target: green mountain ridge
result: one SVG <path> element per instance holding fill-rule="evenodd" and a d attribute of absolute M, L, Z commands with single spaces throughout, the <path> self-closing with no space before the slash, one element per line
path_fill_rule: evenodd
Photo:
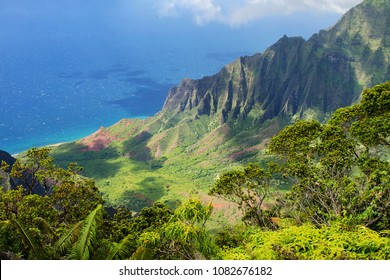
<path fill-rule="evenodd" d="M 221 114 L 224 122 L 228 119 L 240 118 L 245 119 L 255 104 L 261 104 L 264 114 L 259 120 L 270 119 L 277 116 L 281 113 L 297 115 L 301 118 L 305 110 L 309 108 L 316 109 L 325 114 L 356 101 L 364 87 L 370 87 L 389 78 L 390 72 L 389 63 L 389 32 L 387 27 L 389 22 L 389 3 L 385 1 L 365 1 L 361 4 L 352 9 L 333 27 L 327 31 L 322 30 L 306 41 L 299 37 L 289 38 L 285 36 L 272 46 L 262 53 L 249 57 L 241 57 L 231 64 L 223 68 L 218 74 L 195 81 L 186 79 L 177 87 L 171 90 L 163 109 L 179 112 L 197 107 L 199 116 L 205 114 L 212 115 Z"/>
<path fill-rule="evenodd" d="M 224 67 L 217 74 L 197 80 L 185 78 L 175 87 L 170 90 L 162 110 L 153 117 L 145 120 L 123 120 L 108 128 L 101 128 L 94 134 L 78 141 L 54 148 L 54 156 L 58 162 L 78 161 L 85 166 L 85 174 L 94 178 L 113 204 L 130 203 L 129 197 L 142 194 L 144 204 L 161 199 L 172 202 L 194 191 L 204 193 L 220 172 L 246 161 L 259 160 L 259 154 L 266 146 L 267 140 L 287 125 L 299 119 L 317 119 L 324 121 L 338 108 L 350 105 L 358 100 L 363 88 L 390 80 L 390 22 L 390 3 L 385 0 L 367 0 L 348 11 L 331 29 L 323 30 L 306 40 L 300 37 L 289 38 L 285 36 L 262 53 L 241 57 Z"/>

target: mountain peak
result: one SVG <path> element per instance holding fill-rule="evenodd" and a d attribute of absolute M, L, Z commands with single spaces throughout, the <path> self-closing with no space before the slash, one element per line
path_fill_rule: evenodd
<path fill-rule="evenodd" d="M 284 36 L 263 52 L 250 56 L 242 56 L 224 67 L 216 74 L 198 79 L 185 78 L 175 87 L 170 89 L 162 110 L 155 116 L 144 121 L 131 124 L 121 123 L 106 129 L 103 136 L 110 139 L 102 144 L 101 138 L 102 130 L 87 140 L 89 147 L 105 148 L 116 146 L 110 142 L 121 142 L 125 148 L 120 153 L 145 158 L 163 157 L 206 154 L 227 160 L 236 160 L 248 154 L 252 154 L 264 146 L 264 142 L 278 132 L 286 125 L 298 119 L 312 119 L 325 120 L 338 108 L 351 105 L 358 100 L 363 89 L 390 80 L 390 0 L 367 0 L 350 10 L 332 27 L 327 30 L 322 30 L 306 40 L 301 37 L 290 37 Z"/>
<path fill-rule="evenodd" d="M 389 61 L 389 48 L 390 32 L 388 28 L 390 21 L 389 1 L 381 0 L 366 0 L 346 13 L 333 27 L 326 31 L 321 31 L 306 41 L 301 37 L 290 37 L 284 36 L 264 52 L 250 57 L 242 57 L 225 67 L 217 74 L 197 80 L 185 79 L 176 87 L 171 89 L 165 103 L 163 111 L 173 115 L 184 111 L 199 115 L 219 115 L 219 119 L 223 122 L 234 119 L 245 119 L 254 107 L 261 107 L 261 114 L 256 117 L 262 122 L 282 114 L 302 118 L 308 109 L 316 113 L 317 117 L 325 117 L 338 108 L 348 105 L 357 100 L 362 89 L 384 81 L 390 78 L 390 68 L 386 66 Z"/>

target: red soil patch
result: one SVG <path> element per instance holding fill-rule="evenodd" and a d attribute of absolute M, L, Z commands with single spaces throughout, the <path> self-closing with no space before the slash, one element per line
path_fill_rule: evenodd
<path fill-rule="evenodd" d="M 215 211 L 221 210 L 225 210 L 231 208 L 232 206 L 237 207 L 235 203 L 224 200 L 222 198 L 206 195 L 202 195 L 201 197 L 201 201 L 206 204 L 211 203 Z"/>
<path fill-rule="evenodd" d="M 217 210 L 219 209 L 223 209 L 228 207 L 228 204 L 226 203 L 220 203 L 212 202 L 213 209 Z"/>
<path fill-rule="evenodd" d="M 96 132 L 87 137 L 82 139 L 81 142 L 85 147 L 82 150 L 82 152 L 91 151 L 99 151 L 109 146 L 110 143 L 119 139 L 113 135 L 110 134 L 104 127 L 100 127 Z"/>

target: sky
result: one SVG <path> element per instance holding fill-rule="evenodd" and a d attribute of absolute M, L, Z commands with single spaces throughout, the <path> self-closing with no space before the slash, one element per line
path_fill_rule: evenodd
<path fill-rule="evenodd" d="M 253 21 L 258 20 L 267 16 L 282 15 L 291 14 L 299 12 L 330 13 L 342 14 L 352 7 L 362 2 L 362 0 L 163 0 L 156 1 L 159 15 L 165 17 L 177 17 L 185 15 L 189 15 L 198 25 L 204 25 L 212 22 L 216 22 L 227 25 L 237 27 Z"/>
<path fill-rule="evenodd" d="M 222 42 L 229 37 L 233 38 L 232 43 L 242 42 L 243 49 L 237 47 L 235 51 L 248 51 L 248 45 L 254 46 L 249 51 L 262 51 L 284 35 L 293 36 L 300 36 L 307 38 L 320 29 L 326 29 L 333 24 L 349 9 L 363 0 L 141 0 L 16 0 L 0 0 L 0 47 L 16 48 L 36 42 L 55 43 L 62 45 L 71 44 L 76 41 L 83 49 L 82 41 L 94 40 L 98 47 L 108 44 L 121 36 L 127 35 L 136 41 L 150 44 L 149 40 L 144 41 L 145 33 L 161 42 L 169 40 L 170 45 L 180 43 L 184 40 L 202 44 L 201 40 L 197 40 L 204 34 L 208 40 L 207 45 L 214 52 L 213 47 L 218 48 L 218 41 L 214 44 L 208 35 L 215 34 L 214 39 Z"/>
<path fill-rule="evenodd" d="M 200 26 L 212 23 L 217 23 L 234 27 L 239 27 L 262 18 L 272 16 L 306 12 L 313 13 L 331 13 L 342 14 L 352 7 L 362 2 L 362 0 L 145 0 L 141 1 L 135 0 L 86 0 L 80 1 L 70 0 L 66 1 L 30 0 L 2 0 L 0 4 L 0 14 L 16 15 L 30 17 L 42 14 L 51 9 L 56 16 L 55 11 L 64 11 L 62 16 L 69 16 L 76 18 L 79 16 L 85 16 L 84 12 L 77 14 L 77 10 L 71 10 L 71 15 L 67 14 L 68 8 L 76 3 L 79 8 L 79 11 L 83 11 L 83 7 L 88 7 L 92 2 L 95 8 L 89 8 L 90 16 L 95 17 L 104 14 L 106 15 L 118 8 L 122 10 L 124 16 L 147 20 L 155 16 L 162 18 L 172 17 L 176 18 L 180 17 L 190 19 L 196 24 Z M 102 10 L 98 9 L 103 6 L 106 8 Z"/>

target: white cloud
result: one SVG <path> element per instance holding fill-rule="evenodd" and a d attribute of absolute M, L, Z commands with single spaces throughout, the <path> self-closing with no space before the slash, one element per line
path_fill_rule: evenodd
<path fill-rule="evenodd" d="M 362 2 L 364 0 L 159 0 L 159 14 L 162 16 L 183 16 L 181 15 L 191 16 L 197 24 L 202 25 L 211 22 L 217 22 L 234 26 L 241 25 L 258 19 L 268 15 L 289 14 L 296 12 L 326 12 L 343 14 L 352 7 Z"/>
<path fill-rule="evenodd" d="M 170 0 L 168 1 L 163 1 L 162 5 L 160 8 L 159 12 L 161 16 L 179 16 L 185 13 L 186 14 L 188 13 L 192 15 L 197 24 L 201 25 L 213 21 L 221 21 L 221 7 L 212 2 L 214 0 Z"/>

